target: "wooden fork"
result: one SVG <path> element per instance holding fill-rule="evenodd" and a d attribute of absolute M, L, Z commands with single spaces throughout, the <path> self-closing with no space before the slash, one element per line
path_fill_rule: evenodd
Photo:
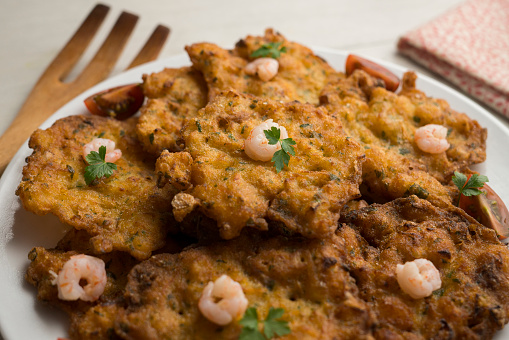
<path fill-rule="evenodd" d="M 70 100 L 85 90 L 105 79 L 110 73 L 121 53 L 138 19 L 136 15 L 125 12 L 121 13 L 114 26 L 96 54 L 78 77 L 73 82 L 63 82 L 89 44 L 105 18 L 109 10 L 108 6 L 98 4 L 93 9 L 72 37 L 46 69 L 33 88 L 11 125 L 0 138 L 0 176 L 4 171 L 6 167 L 19 148 L 31 134 L 40 125 L 58 109 Z M 158 25 L 140 51 L 128 67 L 128 69 L 157 58 L 168 36 L 170 31 L 167 27 Z"/>

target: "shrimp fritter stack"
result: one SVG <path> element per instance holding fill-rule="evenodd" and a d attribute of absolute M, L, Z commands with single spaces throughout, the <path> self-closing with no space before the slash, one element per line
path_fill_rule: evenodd
<path fill-rule="evenodd" d="M 237 339 L 249 334 L 266 339 L 279 326 L 278 339 L 488 339 L 509 321 L 509 250 L 499 242 L 494 231 L 483 226 L 451 204 L 457 193 L 450 182 L 453 171 L 471 172 L 468 167 L 485 159 L 486 130 L 465 115 L 452 110 L 444 100 L 432 99 L 416 89 L 414 73 L 405 73 L 402 92 L 387 92 L 382 83 L 360 70 L 349 76 L 335 70 L 306 47 L 289 41 L 269 28 L 262 37 L 249 36 L 238 42 L 233 50 L 225 50 L 211 43 L 197 43 L 186 48 L 193 65 L 143 76 L 143 87 L 147 99 L 139 117 L 120 122 L 108 117 L 76 116 L 60 119 L 50 129 L 33 133 L 29 146 L 35 150 L 27 161 L 17 193 L 26 209 L 38 214 L 52 213 L 73 228 L 54 249 L 33 248 L 26 279 L 38 289 L 38 298 L 68 312 L 71 319 L 71 339 Z M 95 256 L 106 264 L 101 272 L 105 290 L 95 301 L 67 301 L 59 298 L 68 263 L 79 254 Z M 83 146 L 99 136 L 114 141 L 122 154 L 112 175 L 86 182 Z M 422 152 L 414 141 L 417 128 L 433 123 L 448 128 L 449 150 L 434 154 Z M 400 287 L 400 265 L 410 266 L 418 260 L 434 270 L 433 288 L 421 293 L 426 277 L 417 275 Z M 256 55 L 259 48 L 275 52 L 269 65 L 278 65 L 277 73 L 267 75 L 246 66 L 263 65 Z M 276 149 L 287 152 L 287 163 L 277 163 Z M 90 275 L 71 282 L 79 289 Z"/>

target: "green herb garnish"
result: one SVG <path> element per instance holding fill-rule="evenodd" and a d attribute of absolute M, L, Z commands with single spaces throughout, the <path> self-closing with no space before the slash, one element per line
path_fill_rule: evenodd
<path fill-rule="evenodd" d="M 290 155 L 295 157 L 295 151 L 293 145 L 297 144 L 292 138 L 280 139 L 280 129 L 273 126 L 270 130 L 264 130 L 264 133 L 269 142 L 269 145 L 274 145 L 279 142 L 281 146 L 281 149 L 275 152 L 271 160 L 275 165 L 277 173 L 278 173 L 283 169 L 285 165 L 288 166 L 290 158 Z"/>
<path fill-rule="evenodd" d="M 96 178 L 109 177 L 114 173 L 112 172 L 118 168 L 115 164 L 105 161 L 106 149 L 105 145 L 99 148 L 99 152 L 91 151 L 86 157 L 86 161 L 90 164 L 85 169 L 85 174 L 84 174 L 87 185 L 90 185 Z"/>
<path fill-rule="evenodd" d="M 459 190 L 460 194 L 458 201 L 459 206 L 459 199 L 461 195 L 468 196 L 476 196 L 482 194 L 482 190 L 478 190 L 484 186 L 484 183 L 489 181 L 487 176 L 475 174 L 472 174 L 469 179 L 466 175 L 455 171 L 452 180 Z"/>
<path fill-rule="evenodd" d="M 263 327 L 263 335 L 258 328 L 258 317 L 256 308 L 252 307 L 246 310 L 243 318 L 239 322 L 243 327 L 242 331 L 239 337 L 239 340 L 264 340 L 271 339 L 275 336 L 281 336 L 289 334 L 291 332 L 287 321 L 276 320 L 281 318 L 284 313 L 284 308 L 276 308 L 270 307 L 269 312 L 265 320 L 262 321 Z"/>
<path fill-rule="evenodd" d="M 253 52 L 252 51 L 251 57 L 255 58 L 262 57 L 268 57 L 272 58 L 277 59 L 279 58 L 281 53 L 285 53 L 286 51 L 286 47 L 282 46 L 284 47 L 279 48 L 282 43 L 283 42 L 271 42 L 273 43 L 264 44 L 259 48 Z"/>

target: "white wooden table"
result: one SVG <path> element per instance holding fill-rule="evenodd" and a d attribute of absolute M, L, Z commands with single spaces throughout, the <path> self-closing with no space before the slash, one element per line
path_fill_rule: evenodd
<path fill-rule="evenodd" d="M 83 58 L 89 60 L 93 55 L 122 10 L 140 15 L 140 19 L 123 55 L 112 74 L 117 74 L 125 68 L 157 24 L 168 25 L 172 30 L 170 37 L 161 54 L 160 58 L 182 53 L 185 45 L 200 41 L 210 41 L 229 48 L 240 38 L 248 34 L 262 34 L 265 28 L 272 27 L 284 34 L 288 39 L 312 46 L 320 46 L 349 51 L 396 63 L 443 81 L 438 77 L 397 53 L 396 44 L 399 37 L 406 32 L 423 24 L 459 4 L 461 0 L 305 0 L 253 0 L 249 1 L 207 0 L 106 0 L 102 2 L 112 8 L 98 35 Z M 2 110 L 0 117 L 0 135 L 7 128 L 40 75 L 96 3 L 90 0 L 73 1 L 65 0 L 3 0 L 0 6 L 0 106 Z M 81 68 L 86 64 L 83 59 L 77 67 Z M 503 123 L 509 126 L 509 120 L 502 118 Z"/>
<path fill-rule="evenodd" d="M 239 38 L 249 34 L 262 34 L 266 27 L 273 27 L 292 40 L 311 46 L 322 46 L 359 53 L 399 64 L 439 79 L 413 62 L 398 54 L 395 46 L 399 37 L 404 33 L 423 24 L 459 4 L 460 0 L 315 0 L 311 1 L 297 0 L 276 1 L 272 0 L 241 1 L 217 0 L 144 0 L 107 0 L 102 2 L 112 8 L 98 35 L 79 64 L 78 69 L 82 68 L 95 52 L 122 10 L 138 14 L 140 19 L 128 44 L 112 75 L 121 72 L 142 45 L 156 25 L 160 23 L 171 27 L 172 31 L 169 40 L 162 51 L 161 58 L 181 53 L 185 45 L 196 41 L 210 41 L 226 47 L 232 46 Z M 16 114 L 38 77 L 69 38 L 96 2 L 88 0 L 77 1 L 57 0 L 36 1 L 32 0 L 4 0 L 0 14 L 0 106 L 2 110 L 0 117 L 0 135 L 4 132 Z M 502 119 L 508 126 L 509 120 Z M 77 75 L 75 70 L 70 77 Z"/>

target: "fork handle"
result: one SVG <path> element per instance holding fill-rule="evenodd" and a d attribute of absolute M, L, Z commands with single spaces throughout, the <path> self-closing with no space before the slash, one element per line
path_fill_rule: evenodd
<path fill-rule="evenodd" d="M 39 82 L 35 85 L 30 94 L 13 121 L 9 127 L 0 138 L 0 175 L 1 175 L 19 148 L 35 130 L 59 108 L 73 97 L 74 94 L 67 92 L 65 84 L 55 79 L 52 85 L 51 94 L 46 85 L 44 84 L 48 82 Z"/>

